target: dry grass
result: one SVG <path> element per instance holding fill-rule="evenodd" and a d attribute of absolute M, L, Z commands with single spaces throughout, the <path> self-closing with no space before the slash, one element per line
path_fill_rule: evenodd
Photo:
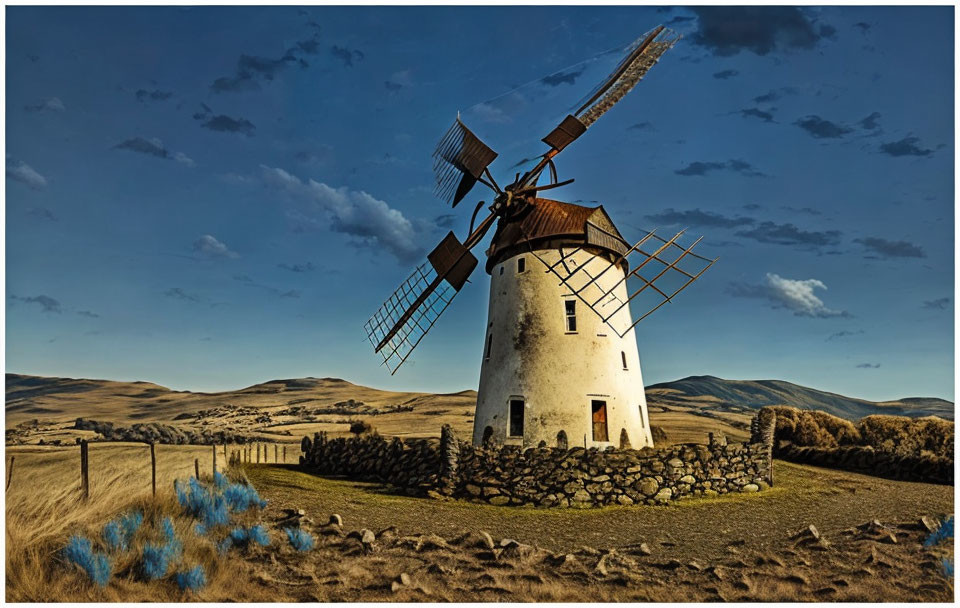
<path fill-rule="evenodd" d="M 184 542 L 184 564 L 203 564 L 212 590 L 221 589 L 226 596 L 264 599 L 254 591 L 246 592 L 238 588 L 244 581 L 236 580 L 235 572 L 225 571 L 210 542 L 199 540 L 192 530 L 193 520 L 175 516 L 181 511 L 174 498 L 173 481 L 193 476 L 195 459 L 200 459 L 201 477 L 210 476 L 212 469 L 212 448 L 201 446 L 157 446 L 158 474 L 158 497 L 152 498 L 149 447 L 135 444 L 90 444 L 90 500 L 80 499 L 79 449 L 8 448 L 7 453 L 16 457 L 13 480 L 6 496 L 6 601 L 180 601 L 184 595 L 173 581 L 143 583 L 131 575 L 144 540 L 140 539 L 126 558 L 117 560 L 114 565 L 115 578 L 106 589 L 98 589 L 74 566 L 61 563 L 59 554 L 71 535 L 80 533 L 96 543 L 106 522 L 132 509 L 142 510 L 146 523 L 173 514 L 178 537 Z M 218 464 L 224 464 L 221 451 L 218 455 Z"/>

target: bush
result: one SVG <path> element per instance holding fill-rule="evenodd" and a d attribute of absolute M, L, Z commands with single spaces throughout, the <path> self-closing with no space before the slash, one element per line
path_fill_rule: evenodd
<path fill-rule="evenodd" d="M 123 551 L 127 550 L 135 534 L 143 523 L 143 513 L 139 511 L 131 511 L 125 515 L 106 524 L 102 532 L 102 537 L 108 548 L 115 551 L 118 550 Z"/>
<path fill-rule="evenodd" d="M 177 572 L 175 578 L 177 583 L 181 590 L 188 591 L 196 593 L 205 586 L 207 582 L 204 569 L 201 565 L 196 565 L 191 569 L 184 571 Z"/>
<path fill-rule="evenodd" d="M 92 582 L 101 587 L 105 586 L 109 580 L 112 572 L 112 563 L 105 554 L 94 552 L 90 541 L 86 538 L 74 535 L 63 550 L 63 555 L 66 560 L 75 564 L 85 571 Z"/>
<path fill-rule="evenodd" d="M 952 422 L 935 417 L 913 418 L 899 416 L 871 415 L 860 420 L 858 426 L 866 444 L 887 452 L 902 456 L 922 456 L 926 452 L 932 455 L 954 459 L 954 426 Z"/>
<path fill-rule="evenodd" d="M 799 446 L 805 446 L 829 448 L 844 445 L 856 445 L 860 443 L 861 437 L 857 427 L 850 421 L 820 411 L 806 410 L 784 406 L 773 406 L 772 408 L 776 414 L 776 422 L 775 439 L 784 440 Z"/>
<path fill-rule="evenodd" d="M 315 542 L 313 536 L 299 528 L 289 527 L 284 529 L 290 544 L 296 551 L 305 552 L 313 548 Z"/>
<path fill-rule="evenodd" d="M 358 421 L 352 422 L 348 430 L 355 435 L 368 434 L 373 432 L 373 427 L 369 422 L 361 420 L 362 421 Z"/>

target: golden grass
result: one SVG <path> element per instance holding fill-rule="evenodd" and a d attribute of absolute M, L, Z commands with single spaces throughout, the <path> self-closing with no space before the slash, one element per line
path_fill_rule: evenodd
<path fill-rule="evenodd" d="M 8 448 L 7 454 L 17 457 L 11 485 L 6 497 L 6 600 L 12 601 L 181 601 L 184 595 L 173 581 L 142 582 L 128 575 L 135 567 L 144 539 L 140 539 L 127 556 L 114 562 L 114 579 L 104 590 L 93 586 L 76 567 L 60 563 L 59 553 L 73 534 L 83 534 L 96 544 L 105 523 L 132 508 L 144 511 L 144 526 L 167 515 L 173 516 L 178 537 L 184 542 L 184 565 L 203 564 L 209 583 L 203 596 L 261 599 L 255 589 L 243 590 L 250 577 L 235 577 L 236 571 L 226 572 L 211 543 L 194 535 L 192 519 L 176 516 L 181 512 L 174 497 L 173 484 L 175 479 L 185 480 L 194 474 L 194 460 L 199 458 L 202 478 L 212 475 L 212 448 L 208 446 L 157 446 L 157 499 L 152 498 L 149 448 L 141 444 L 90 444 L 90 499 L 84 502 L 80 497 L 79 449 Z M 221 447 L 217 457 L 220 468 L 225 463 Z M 275 537 L 274 542 L 286 541 Z"/>

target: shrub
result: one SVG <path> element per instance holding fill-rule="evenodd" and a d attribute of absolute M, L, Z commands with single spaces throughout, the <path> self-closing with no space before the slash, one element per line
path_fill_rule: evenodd
<path fill-rule="evenodd" d="M 861 419 L 858 424 L 864 442 L 877 449 L 901 456 L 920 456 L 925 452 L 952 460 L 954 456 L 954 426 L 952 422 L 935 417 L 911 418 L 899 416 L 873 415 Z"/>
<path fill-rule="evenodd" d="M 352 422 L 349 428 L 349 431 L 354 434 L 358 435 L 370 433 L 373 431 L 373 427 L 369 422 L 361 420 L 362 421 L 358 421 Z"/>
<path fill-rule="evenodd" d="M 313 548 L 315 542 L 313 536 L 299 528 L 289 527 L 284 529 L 290 544 L 296 551 L 305 552 Z"/>
<path fill-rule="evenodd" d="M 177 583 L 181 590 L 188 591 L 196 593 L 205 586 L 207 582 L 204 569 L 201 565 L 197 565 L 190 569 L 177 572 L 175 578 Z"/>
<path fill-rule="evenodd" d="M 930 547 L 954 538 L 954 517 L 951 515 L 941 524 L 939 528 L 930 534 L 924 542 L 924 546 Z"/>
<path fill-rule="evenodd" d="M 75 564 L 85 571 L 92 582 L 101 587 L 105 586 L 109 580 L 112 572 L 112 563 L 105 554 L 94 552 L 90 541 L 86 538 L 74 535 L 63 550 L 63 554 L 66 560 Z"/>
<path fill-rule="evenodd" d="M 227 538 L 232 546 L 245 547 L 251 543 L 255 543 L 264 546 L 269 546 L 270 540 L 267 531 L 263 526 L 259 524 L 248 528 L 236 527 L 232 530 Z"/>
<path fill-rule="evenodd" d="M 206 528 L 229 523 L 228 505 L 223 496 L 218 495 L 208 489 L 198 482 L 195 478 L 191 477 L 186 485 L 181 484 L 178 479 L 175 483 L 175 490 L 180 504 L 189 515 L 200 520 Z"/>
<path fill-rule="evenodd" d="M 223 497 L 230 510 L 236 512 L 242 512 L 251 507 L 265 508 L 268 503 L 260 498 L 255 488 L 249 485 L 237 483 L 226 486 L 223 490 Z"/>
<path fill-rule="evenodd" d="M 125 515 L 106 524 L 102 532 L 102 537 L 107 546 L 111 550 L 119 550 L 123 551 L 127 550 L 135 534 L 143 523 L 143 513 L 139 511 L 131 511 Z"/>
<path fill-rule="evenodd" d="M 143 549 L 142 564 L 142 571 L 144 576 L 149 580 L 155 580 L 165 576 L 173 563 L 179 556 L 181 548 L 179 543 L 169 542 L 162 545 L 158 545 L 150 543 L 146 544 Z"/>
<path fill-rule="evenodd" d="M 799 446 L 805 446 L 829 448 L 845 445 L 855 445 L 860 443 L 861 439 L 860 433 L 855 425 L 851 422 L 842 418 L 821 411 L 805 410 L 784 406 L 772 406 L 776 416 L 775 439 L 784 440 Z"/>

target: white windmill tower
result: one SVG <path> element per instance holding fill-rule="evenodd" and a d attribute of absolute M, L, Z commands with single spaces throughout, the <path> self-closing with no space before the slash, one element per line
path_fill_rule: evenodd
<path fill-rule="evenodd" d="M 537 192 L 569 184 L 573 179 L 558 183 L 553 158 L 629 92 L 680 36 L 660 26 L 636 40 L 616 69 L 577 112 L 566 117 L 543 141 L 550 147 L 535 167 L 501 190 L 487 168 L 498 155 L 457 119 L 434 153 L 438 194 L 456 206 L 479 180 L 496 193 L 489 215 L 473 228 L 482 200 L 474 211 L 469 235 L 462 244 L 451 231 L 366 324 L 368 338 L 393 373 L 403 363 L 446 308 L 478 264 L 471 251 L 497 221 L 497 228 L 487 251 L 486 271 L 491 275 L 490 301 L 473 438 L 475 444 L 620 446 L 643 447 L 652 443 L 634 326 L 701 275 L 714 262 L 693 253 L 676 243 L 679 233 L 667 241 L 651 232 L 631 248 L 602 207 L 592 208 L 540 198 Z M 629 303 L 641 294 L 655 294 L 659 302 L 634 321 Z M 679 287 L 663 291 L 663 278 L 680 277 Z M 695 272 L 680 267 L 694 259 L 702 262 Z M 549 167 L 550 183 L 537 185 L 542 172 Z"/>

